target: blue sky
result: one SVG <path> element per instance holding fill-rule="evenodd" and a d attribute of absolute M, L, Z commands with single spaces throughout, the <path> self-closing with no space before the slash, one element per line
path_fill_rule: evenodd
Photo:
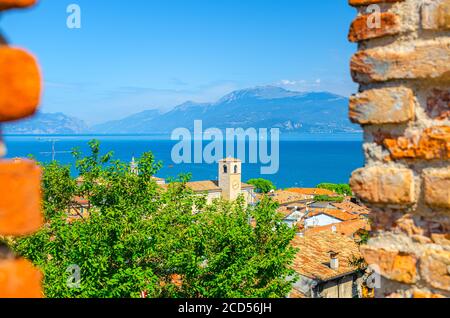
<path fill-rule="evenodd" d="M 304 91 L 329 91 L 347 96 L 356 89 L 349 74 L 349 59 L 357 47 L 347 42 L 346 35 L 355 11 L 343 0 L 308 1 L 304 0 L 135 0 L 129 1 L 107 0 L 41 0 L 39 5 L 31 10 L 10 12 L 1 17 L 0 26 L 3 33 L 13 45 L 25 47 L 38 57 L 44 76 L 45 91 L 42 106 L 43 112 L 61 112 L 81 118 L 91 124 L 119 118 L 147 109 L 168 109 L 187 100 L 202 102 L 214 101 L 232 90 L 262 85 L 277 85 L 288 89 Z M 82 29 L 69 29 L 66 25 L 68 4 L 77 3 L 81 9 Z"/>

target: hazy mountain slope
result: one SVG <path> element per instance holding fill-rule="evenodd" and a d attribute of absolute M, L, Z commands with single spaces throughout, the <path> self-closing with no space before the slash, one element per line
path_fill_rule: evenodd
<path fill-rule="evenodd" d="M 214 103 L 201 103 L 186 102 L 165 113 L 161 113 L 157 110 L 148 110 L 130 116 L 120 120 L 106 122 L 89 128 L 82 120 L 59 113 L 51 114 L 40 113 L 30 119 L 3 125 L 4 133 L 11 134 L 74 134 L 89 133 L 112 134 L 141 134 L 170 133 L 177 128 L 187 128 L 192 130 L 195 120 L 203 120 L 203 129 L 213 128 L 279 128 L 286 132 L 309 133 L 348 133 L 360 131 L 360 126 L 351 124 L 348 118 L 348 100 L 343 97 L 325 92 L 316 92 L 304 93 L 289 91 L 282 88 L 268 86 L 236 91 L 231 93 Z"/>
<path fill-rule="evenodd" d="M 4 133 L 9 134 L 76 134 L 85 133 L 88 128 L 84 121 L 61 113 L 39 113 L 32 117 L 24 120 L 11 123 L 3 124 L 2 127 Z"/>
<path fill-rule="evenodd" d="M 144 131 L 149 122 L 152 122 L 156 118 L 162 114 L 157 110 L 148 110 L 133 115 L 121 120 L 111 121 L 101 124 L 97 125 L 90 129 L 90 131 L 95 132 L 107 134 L 122 133 L 134 133 L 138 131 Z"/>
<path fill-rule="evenodd" d="M 178 127 L 193 129 L 194 120 L 202 120 L 204 129 L 213 127 L 222 128 L 266 128 L 277 127 L 285 131 L 314 133 L 353 132 L 360 130 L 358 126 L 351 124 L 348 118 L 348 102 L 346 98 L 325 92 L 303 93 L 289 91 L 281 88 L 269 86 L 237 91 L 225 96 L 215 103 L 207 104 L 198 104 L 190 102 L 183 104 L 164 114 L 157 116 L 150 112 L 147 117 L 145 112 L 131 116 L 121 121 L 111 122 L 93 127 L 93 131 L 99 133 L 109 133 L 113 132 L 109 127 L 114 127 L 114 133 L 167 133 Z M 134 124 L 130 125 L 131 120 Z"/>

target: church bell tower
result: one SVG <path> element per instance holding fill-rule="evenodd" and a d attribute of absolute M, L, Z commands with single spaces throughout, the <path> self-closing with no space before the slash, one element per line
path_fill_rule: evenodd
<path fill-rule="evenodd" d="M 242 161 L 238 159 L 231 158 L 227 158 L 219 161 L 219 186 L 222 190 L 222 198 L 226 200 L 232 201 L 237 199 L 241 193 L 242 187 L 241 179 L 242 167 Z"/>

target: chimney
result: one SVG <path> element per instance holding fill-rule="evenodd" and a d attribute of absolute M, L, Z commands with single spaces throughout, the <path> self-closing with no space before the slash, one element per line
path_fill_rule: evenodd
<path fill-rule="evenodd" d="M 334 270 L 338 270 L 339 268 L 339 262 L 338 255 L 340 254 L 333 251 L 331 251 L 329 252 L 330 256 L 330 268 Z"/>

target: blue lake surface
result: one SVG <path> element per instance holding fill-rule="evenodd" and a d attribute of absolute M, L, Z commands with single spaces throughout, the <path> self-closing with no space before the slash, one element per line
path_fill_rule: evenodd
<path fill-rule="evenodd" d="M 243 181 L 253 178 L 261 177 L 272 180 L 279 188 L 294 187 L 314 187 L 321 182 L 342 183 L 347 183 L 352 171 L 364 165 L 364 159 L 361 140 L 359 136 L 350 138 L 334 140 L 324 140 L 310 136 L 304 136 L 300 138 L 291 139 L 287 138 L 280 140 L 280 167 L 278 173 L 271 175 L 260 175 L 261 164 L 243 164 Z M 164 166 L 156 176 L 164 178 L 175 177 L 181 173 L 192 173 L 192 180 L 217 180 L 217 164 L 174 164 L 171 158 L 172 148 L 178 141 L 164 140 L 157 136 L 57 136 L 53 137 L 43 136 L 5 136 L 5 142 L 8 148 L 7 158 L 32 156 L 39 161 L 46 162 L 51 161 L 52 140 L 57 140 L 54 147 L 57 152 L 70 151 L 77 147 L 84 153 L 88 153 L 88 141 L 94 138 L 100 140 L 102 152 L 114 151 L 115 158 L 129 162 L 133 156 L 138 157 L 146 151 L 152 151 L 158 160 L 162 161 Z M 56 160 L 66 164 L 74 162 L 72 155 L 68 153 L 56 153 Z"/>

